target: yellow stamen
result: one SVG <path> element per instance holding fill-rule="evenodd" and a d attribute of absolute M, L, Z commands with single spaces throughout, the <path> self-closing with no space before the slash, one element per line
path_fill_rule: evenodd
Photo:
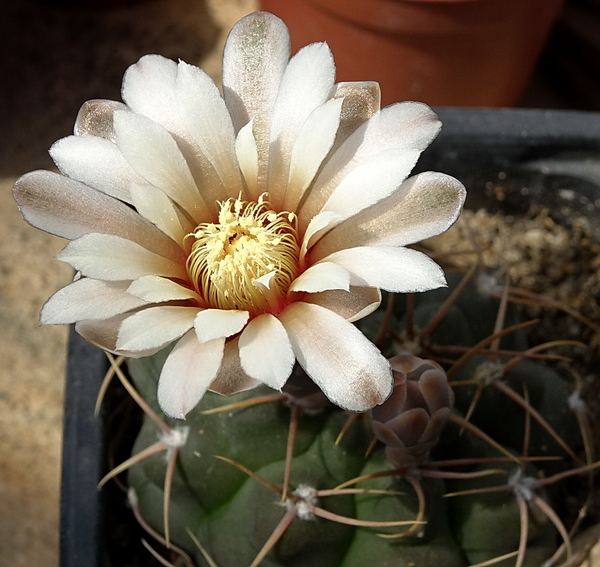
<path fill-rule="evenodd" d="M 243 309 L 255 314 L 263 312 L 274 312 L 283 307 L 288 288 L 298 274 L 299 246 L 297 236 L 297 219 L 293 213 L 285 212 L 277 213 L 271 209 L 267 194 L 262 194 L 256 202 L 242 201 L 239 197 L 221 203 L 217 223 L 201 223 L 186 239 L 193 236 L 194 240 L 186 265 L 191 281 L 197 291 L 211 307 L 222 309 Z"/>

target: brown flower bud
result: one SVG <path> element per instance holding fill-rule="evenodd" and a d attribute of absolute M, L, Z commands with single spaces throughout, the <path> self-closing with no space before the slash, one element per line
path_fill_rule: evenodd
<path fill-rule="evenodd" d="M 447 421 L 454 404 L 454 394 L 448 383 L 444 370 L 434 361 L 422 359 L 410 354 L 401 354 L 390 359 L 394 380 L 394 389 L 392 395 L 382 404 L 371 410 L 373 432 L 377 438 L 386 445 L 386 458 L 396 468 L 411 468 L 423 462 L 437 441 Z"/>

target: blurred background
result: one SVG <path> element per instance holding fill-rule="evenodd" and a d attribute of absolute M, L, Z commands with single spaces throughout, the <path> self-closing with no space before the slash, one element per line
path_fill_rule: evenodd
<path fill-rule="evenodd" d="M 24 224 L 10 194 L 13 182 L 22 174 L 36 168 L 53 168 L 47 150 L 56 139 L 70 134 L 77 111 L 84 101 L 94 98 L 120 99 L 120 81 L 126 68 L 148 52 L 199 65 L 219 82 L 221 50 L 228 31 L 240 17 L 258 8 L 258 0 L 0 0 L 0 302 L 0 561 L 3 565 L 44 567 L 58 564 L 59 489 L 63 392 L 68 328 L 38 327 L 38 311 L 47 297 L 70 280 L 70 268 L 53 259 L 64 243 Z M 439 77 L 431 55 L 417 60 L 412 67 L 419 76 L 408 83 L 414 98 L 437 105 L 504 104 L 527 107 L 600 110 L 600 0 L 572 0 L 563 5 L 558 0 L 541 27 L 525 13 L 517 18 L 526 38 L 506 40 L 502 28 L 487 34 L 489 82 L 477 77 L 473 64 L 463 65 L 464 75 L 455 76 L 454 85 L 428 86 L 427 77 Z M 545 47 L 530 77 L 529 70 L 508 89 L 493 85 L 482 94 L 477 82 L 490 87 L 495 67 L 489 62 L 530 38 L 540 44 L 523 61 L 533 68 L 539 48 Z M 318 16 L 310 16 L 305 31 L 292 31 L 294 46 L 304 44 L 301 33 L 323 40 Z M 305 29 L 309 6 L 317 11 L 324 0 L 297 0 L 303 7 Z M 269 1 L 267 6 L 276 12 L 294 2 L 290 0 Z M 453 14 L 445 13 L 442 18 L 446 26 L 461 27 Z M 497 0 L 458 1 L 463 11 L 470 5 L 493 3 Z M 370 15 L 358 12 L 356 30 L 373 30 L 361 21 Z M 475 35 L 464 40 L 473 52 L 480 50 Z M 407 61 L 393 60 L 398 69 L 410 67 Z M 419 24 L 419 1 L 411 0 Z M 337 61 L 344 57 L 330 39 Z M 356 71 L 355 79 L 375 79 Z M 433 43 L 421 37 L 418 41 L 429 47 Z M 392 69 L 380 81 L 395 76 Z M 370 2 L 359 0 L 364 9 Z M 514 80 L 506 76 L 504 86 Z M 493 97 L 501 90 L 503 98 Z M 377 4 L 391 0 L 372 0 Z"/>

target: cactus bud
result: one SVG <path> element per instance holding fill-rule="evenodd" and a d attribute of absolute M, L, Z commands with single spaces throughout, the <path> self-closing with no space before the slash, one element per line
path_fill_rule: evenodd
<path fill-rule="evenodd" d="M 387 401 L 371 410 L 373 432 L 377 438 L 386 445 L 386 458 L 395 468 L 411 468 L 417 466 L 426 459 L 430 451 L 437 442 L 440 434 L 448 419 L 454 403 L 454 395 L 448 383 L 444 370 L 434 361 L 422 359 L 410 354 L 401 354 L 390 359 L 394 380 L 394 391 Z"/>

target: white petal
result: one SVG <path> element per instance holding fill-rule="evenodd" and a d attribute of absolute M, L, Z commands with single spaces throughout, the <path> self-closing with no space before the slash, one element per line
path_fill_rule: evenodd
<path fill-rule="evenodd" d="M 120 110 L 128 110 L 124 104 L 116 101 L 97 99 L 85 101 L 78 113 L 74 128 L 74 134 L 78 136 L 87 135 L 100 137 L 115 142 L 116 136 L 114 129 L 113 120 L 115 111 Z"/>
<path fill-rule="evenodd" d="M 307 228 L 307 234 L 310 230 L 310 238 L 306 240 L 308 249 L 315 245 L 322 236 L 347 219 L 368 208 L 398 190 L 405 178 L 413 168 L 419 156 L 419 152 L 408 150 L 398 150 L 392 149 L 377 154 L 350 172 L 342 181 L 325 204 L 322 211 L 311 220 Z M 325 223 L 321 222 L 317 231 L 314 222 L 316 217 L 325 221 L 323 215 L 330 212 L 336 214 L 329 217 L 329 222 Z"/>
<path fill-rule="evenodd" d="M 199 312 L 194 321 L 194 325 L 198 341 L 203 342 L 209 341 L 217 338 L 228 337 L 241 331 L 247 322 L 250 314 L 246 311 L 213 309 L 206 309 Z"/>
<path fill-rule="evenodd" d="M 312 266 L 305 271 L 290 285 L 290 292 L 304 292 L 313 293 L 336 289 L 349 290 L 350 280 L 350 274 L 348 270 L 337 264 L 332 262 L 322 262 Z"/>
<path fill-rule="evenodd" d="M 159 255 L 153 253 L 134 242 L 114 235 L 92 233 L 83 236 L 71 242 L 57 255 L 58 259 L 69 264 L 84 275 L 93 278 L 113 281 L 124 280 L 132 280 L 145 275 L 155 275 L 185 279 L 187 275 L 185 266 Z"/>
<path fill-rule="evenodd" d="M 255 12 L 239 20 L 228 36 L 223 55 L 223 85 L 224 97 L 232 119 L 236 133 L 251 120 L 255 121 L 253 128 L 259 156 L 259 186 L 266 186 L 271 115 L 273 106 L 285 68 L 288 62 L 290 47 L 289 33 L 284 23 L 277 17 L 265 12 Z"/>
<path fill-rule="evenodd" d="M 175 94 L 177 108 L 182 119 L 186 124 L 194 141 L 216 170 L 224 186 L 234 195 L 238 194 L 242 187 L 235 151 L 235 138 L 233 126 L 230 115 L 217 87 L 209 76 L 199 68 L 180 62 L 178 68 Z"/>
<path fill-rule="evenodd" d="M 163 232 L 169 236 L 176 242 L 182 244 L 186 235 L 192 232 L 195 227 L 186 218 L 177 208 L 171 200 L 163 191 L 152 185 L 132 185 L 130 189 L 131 200 L 136 209 L 143 217 L 147 219 L 159 228 Z"/>
<path fill-rule="evenodd" d="M 312 181 L 323 161 L 329 152 L 334 142 L 340 121 L 340 115 L 343 103 L 343 99 L 334 99 L 318 107 L 307 119 L 300 130 L 291 153 L 289 173 L 284 201 L 284 209 L 292 211 L 296 209 L 305 191 Z"/>
<path fill-rule="evenodd" d="M 351 275 L 350 283 L 353 285 L 375 287 L 392 292 L 404 293 L 419 292 L 446 286 L 446 281 L 442 269 L 426 255 L 418 251 L 400 247 L 373 246 L 345 249 L 334 253 L 325 258 L 325 262 L 333 262 L 347 269 Z"/>
<path fill-rule="evenodd" d="M 26 221 L 36 227 L 56 235 L 69 239 L 74 239 L 92 232 L 117 235 L 137 243 L 155 253 L 185 261 L 182 250 L 167 236 L 125 204 L 79 182 L 49 171 L 36 171 L 27 174 L 18 179 L 13 189 L 13 195 Z"/>
<path fill-rule="evenodd" d="M 197 405 L 216 376 L 221 364 L 223 356 L 224 339 L 217 339 L 203 343 L 198 343 L 195 333 L 190 330 L 177 344 L 167 358 L 160 375 L 158 386 L 158 403 L 165 414 L 176 418 L 181 419 Z"/>
<path fill-rule="evenodd" d="M 326 42 L 309 44 L 302 48 L 290 59 L 282 78 L 273 112 L 271 135 L 271 140 L 280 140 L 280 148 L 291 148 L 300 129 L 306 120 L 315 109 L 327 100 L 333 88 L 335 76 L 335 67 L 332 54 Z"/>
<path fill-rule="evenodd" d="M 214 200 L 222 200 L 228 197 L 218 175 L 207 158 L 202 152 L 194 140 L 187 123 L 182 119 L 177 98 L 177 79 L 179 72 L 178 65 L 173 61 L 157 55 L 148 55 L 143 57 L 126 71 L 123 84 L 123 98 L 134 111 L 149 118 L 166 129 L 175 139 L 186 161 L 197 186 L 202 188 L 202 195 L 209 211 L 214 212 L 212 207 Z"/>
<path fill-rule="evenodd" d="M 288 333 L 296 358 L 312 380 L 318 385 L 332 402 L 345 409 L 352 411 L 366 411 L 383 402 L 391 393 L 393 380 L 389 363 L 372 343 L 353 325 L 338 315 L 318 305 L 300 302 L 289 304 L 279 317 Z"/>
<path fill-rule="evenodd" d="M 299 133 L 304 123 L 316 108 L 326 102 L 333 88 L 335 77 L 335 68 L 331 52 L 326 43 L 314 43 L 302 48 L 289 62 L 282 78 L 277 98 L 274 105 L 270 136 L 271 142 L 270 147 L 269 185 L 283 186 L 288 177 L 291 154 Z M 274 195 L 270 195 L 276 206 L 280 204 Z"/>
<path fill-rule="evenodd" d="M 265 294 L 265 297 L 268 297 L 269 293 L 271 290 L 271 285 L 276 274 L 276 270 L 272 270 L 274 271 L 269 272 L 258 278 L 252 281 L 252 284 L 261 290 L 262 293 Z"/>
<path fill-rule="evenodd" d="M 414 102 L 406 102 L 389 106 L 383 109 L 356 130 L 329 159 L 315 181 L 313 187 L 300 212 L 301 226 L 305 226 L 313 216 L 319 212 L 329 197 L 349 172 L 373 156 L 389 149 L 413 151 L 421 151 L 427 147 L 439 131 L 441 124 L 437 117 L 429 107 L 423 104 Z"/>
<path fill-rule="evenodd" d="M 117 135 L 117 144 L 121 152 L 129 164 L 142 176 L 152 184 L 161 189 L 196 220 L 206 214 L 206 208 L 198 191 L 189 168 L 176 142 L 166 129 L 144 116 L 129 112 L 116 112 L 115 117 L 115 128 Z"/>
<path fill-rule="evenodd" d="M 146 55 L 126 70 L 123 80 L 122 98 L 134 112 L 145 116 L 162 125 L 170 131 L 177 131 L 180 121 L 177 113 L 177 107 L 175 101 L 174 91 L 177 72 L 177 64 L 173 61 L 159 55 Z"/>
<path fill-rule="evenodd" d="M 408 179 L 392 195 L 344 222 L 329 232 L 310 250 L 315 259 L 321 259 L 330 253 L 341 249 L 369 245 L 404 246 L 441 233 L 453 224 L 460 213 L 466 194 L 464 186 L 454 178 L 440 173 L 426 172 Z"/>
<path fill-rule="evenodd" d="M 62 173 L 89 186 L 126 202 L 131 202 L 129 191 L 130 185 L 134 183 L 142 183 L 146 181 L 134 171 L 125 160 L 114 143 L 101 137 L 91 136 L 70 136 L 57 141 L 49 150 L 50 155 Z"/>
<path fill-rule="evenodd" d="M 393 193 L 403 182 L 417 162 L 420 152 L 413 150 L 398 150 L 392 149 L 377 154 L 350 172 L 341 182 L 324 205 L 323 209 L 337 212 L 343 220 L 354 215 Z"/>
<path fill-rule="evenodd" d="M 86 278 L 82 278 L 61 289 L 49 298 L 43 307 L 40 316 L 40 324 L 69 324 L 84 320 L 105 319 L 131 310 L 147 304 L 147 302 L 126 292 L 129 282 L 108 282 Z"/>
<path fill-rule="evenodd" d="M 180 285 L 169 279 L 153 275 L 147 275 L 139 278 L 132 282 L 127 289 L 127 293 L 148 302 L 157 303 L 169 301 L 184 300 L 193 299 L 200 302 L 201 298 L 196 292 L 186 287 Z"/>
<path fill-rule="evenodd" d="M 342 220 L 342 217 L 337 213 L 333 211 L 323 211 L 312 218 L 306 229 L 301 246 L 300 257 L 303 261 L 308 250 L 318 239 L 325 231 L 330 229 L 330 226 L 339 224 Z"/>
<path fill-rule="evenodd" d="M 135 351 L 163 347 L 176 340 L 192 328 L 194 319 L 199 310 L 193 307 L 171 306 L 157 306 L 144 309 L 126 318 L 120 326 L 116 346 L 117 350 Z"/>
<path fill-rule="evenodd" d="M 240 169 L 243 175 L 249 194 L 254 197 L 258 195 L 258 154 L 256 142 L 252 131 L 253 121 L 251 121 L 239 130 L 235 144 L 236 153 Z"/>
<path fill-rule="evenodd" d="M 273 389 L 280 390 L 290 375 L 295 361 L 295 357 L 285 329 L 279 320 L 271 314 L 264 314 L 255 318 L 249 323 L 240 336 L 239 341 L 239 354 L 242 368 L 250 376 L 264 383 Z"/>

